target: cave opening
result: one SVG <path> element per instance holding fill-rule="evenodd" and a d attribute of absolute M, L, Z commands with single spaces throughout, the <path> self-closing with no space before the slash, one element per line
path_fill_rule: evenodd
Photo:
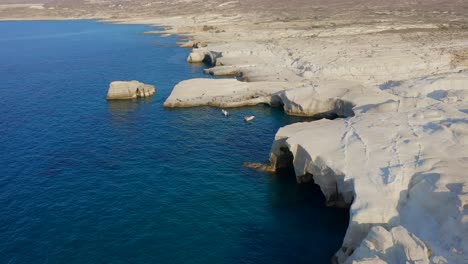
<path fill-rule="evenodd" d="M 311 199 L 314 204 L 326 206 L 327 202 L 325 196 L 322 192 L 319 185 L 314 182 L 312 174 L 309 174 L 302 176 L 303 180 L 299 180 L 296 176 L 293 163 L 294 157 L 291 151 L 286 147 L 281 147 L 280 150 L 281 153 L 276 162 L 275 173 L 277 180 L 286 184 L 294 185 L 298 188 L 299 192 L 310 192 L 306 195 Z"/>
<path fill-rule="evenodd" d="M 307 220 L 310 225 L 314 225 L 313 232 L 308 233 L 311 237 L 310 239 L 311 243 L 323 244 L 332 249 L 327 253 L 331 262 L 335 253 L 341 248 L 349 223 L 350 216 L 349 211 L 349 206 L 344 206 L 338 203 L 332 203 L 326 198 L 319 185 L 315 182 L 312 174 L 303 175 L 301 180 L 297 180 L 293 164 L 294 156 L 288 147 L 282 147 L 276 162 L 274 180 L 278 186 L 276 191 L 280 193 L 281 198 L 278 199 L 277 203 L 288 207 L 299 207 L 297 214 L 303 215 Z M 332 199 L 338 199 L 338 195 Z"/>

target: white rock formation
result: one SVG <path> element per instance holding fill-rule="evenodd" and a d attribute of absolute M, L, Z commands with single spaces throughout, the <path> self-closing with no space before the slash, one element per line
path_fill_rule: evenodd
<path fill-rule="evenodd" d="M 151 85 L 146 84 L 136 81 L 115 81 L 110 84 L 109 89 L 107 95 L 107 100 L 122 99 L 134 99 L 140 97 L 147 97 L 152 96 L 155 92 L 155 87 Z"/>
<path fill-rule="evenodd" d="M 464 107 L 467 89 L 464 73 L 448 73 L 440 76 L 392 83 L 391 87 L 383 91 L 372 85 L 362 85 L 349 81 L 324 81 L 313 84 L 280 82 L 241 82 L 234 79 L 193 79 L 179 83 L 165 103 L 165 107 L 183 107 L 205 105 L 224 107 L 233 107 L 263 103 L 274 105 L 282 104 L 288 114 L 309 116 L 326 113 L 332 113 L 350 118 L 293 124 L 280 129 L 275 138 L 270 159 L 274 167 L 282 159 L 286 149 L 292 152 L 294 169 L 299 183 L 314 180 L 320 187 L 330 205 L 351 205 L 351 219 L 343 245 L 336 255 L 338 263 L 463 263 L 468 249 L 468 218 L 466 214 L 468 203 L 466 170 L 468 170 L 468 115 L 459 109 Z M 445 90 L 448 83 L 456 92 L 456 105 L 441 96 L 434 99 L 434 91 Z"/>
<path fill-rule="evenodd" d="M 407 229 L 416 241 L 422 240 L 430 250 L 432 263 L 466 263 L 466 255 L 468 251 L 468 179 L 466 175 L 468 168 L 468 115 L 452 107 L 432 99 L 419 99 L 424 101 L 424 107 L 415 109 L 413 104 L 402 104 L 396 109 L 379 108 L 374 112 L 358 113 L 353 117 L 345 119 L 323 120 L 307 123 L 298 123 L 281 128 L 276 135 L 271 154 L 271 161 L 274 166 L 281 157 L 286 148 L 292 153 L 294 169 L 299 182 L 309 179 L 311 175 L 330 203 L 336 200 L 351 203 L 350 224 L 345 237 L 342 248 L 337 254 L 338 262 L 343 263 L 354 252 L 363 252 L 362 242 L 368 235 L 372 226 L 382 226 L 390 228 L 400 225 Z M 412 251 L 402 245 L 407 253 Z"/>
<path fill-rule="evenodd" d="M 468 113 L 468 71 L 463 71 L 457 73 L 439 74 L 402 82 L 389 82 L 385 84 L 383 88 L 388 88 L 388 91 L 400 97 L 409 98 L 431 98 L 453 106 L 463 112 Z"/>
<path fill-rule="evenodd" d="M 288 114 L 302 116 L 312 116 L 320 114 L 335 114 L 344 117 L 354 116 L 353 108 L 355 107 L 360 111 L 367 109 L 369 105 L 373 105 L 373 109 L 377 104 L 384 104 L 391 101 L 398 100 L 396 96 L 383 92 L 376 87 L 370 86 L 365 86 L 355 83 L 347 81 L 332 80 L 328 80 L 322 82 L 296 89 L 291 89 L 282 91 L 274 95 L 273 101 L 280 101 L 283 105 L 284 111 Z"/>
<path fill-rule="evenodd" d="M 204 70 L 204 73 L 209 74 L 216 76 L 241 76 L 243 75 L 242 70 L 243 66 L 218 66 L 216 67 L 215 67 L 207 69 Z M 248 67 L 249 66 L 244 66 L 244 67 Z"/>
<path fill-rule="evenodd" d="M 189 107 L 207 105 L 221 107 L 236 107 L 250 105 L 256 105 L 261 103 L 272 104 L 272 96 L 274 93 L 299 86 L 300 84 L 281 82 L 242 82 L 235 79 L 216 79 L 200 78 L 198 79 L 192 79 L 181 82 L 175 86 L 171 94 L 164 104 L 165 107 Z"/>
<path fill-rule="evenodd" d="M 192 63 L 196 63 L 203 62 L 203 61 L 205 58 L 205 53 L 203 52 L 191 52 L 188 57 L 187 60 L 187 62 Z"/>
<path fill-rule="evenodd" d="M 212 65 L 216 64 L 217 59 L 221 56 L 221 53 L 202 49 L 194 49 L 189 55 L 187 59 L 187 62 L 192 63 L 196 63 L 205 62 Z"/>
<path fill-rule="evenodd" d="M 362 242 L 360 247 L 355 251 L 351 257 L 346 260 L 345 264 L 358 263 L 362 264 L 367 263 L 413 263 L 424 264 L 429 263 L 429 253 L 427 248 L 424 243 L 413 234 L 409 233 L 404 227 L 400 226 L 395 227 L 388 231 L 384 228 L 380 226 L 376 226 L 371 228 L 367 236 Z"/>

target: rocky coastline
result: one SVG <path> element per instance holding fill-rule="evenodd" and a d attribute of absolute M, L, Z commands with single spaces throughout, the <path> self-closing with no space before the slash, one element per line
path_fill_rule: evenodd
<path fill-rule="evenodd" d="M 312 34 L 309 30 L 287 34 L 281 38 L 270 37 L 261 42 L 257 39 L 249 41 L 242 35 L 222 42 L 214 37 L 220 32 L 208 37 L 203 31 L 186 34 L 173 24 L 166 33 L 187 35 L 195 40 L 202 40 L 208 43 L 206 49 L 222 53 L 205 73 L 220 76 L 244 77 L 244 82 L 237 80 L 188 80 L 177 85 L 164 106 L 177 107 L 208 105 L 222 107 L 236 107 L 261 103 L 282 107 L 286 114 L 304 116 L 332 115 L 339 118 L 332 120 L 325 119 L 286 126 L 278 131 L 271 150 L 270 165 L 254 166 L 274 170 L 285 154 L 292 155 L 295 174 L 299 183 L 313 181 L 320 186 L 329 206 L 350 206 L 350 223 L 342 246 L 335 255 L 333 263 L 462 263 L 466 261 L 467 241 L 466 216 L 468 180 L 464 174 L 467 169 L 468 118 L 467 114 L 468 76 L 465 63 L 455 59 L 457 54 L 464 51 L 466 37 L 442 39 L 431 44 L 424 43 L 442 31 L 437 26 L 425 25 L 416 26 L 407 24 L 400 26 L 399 33 L 392 32 L 384 25 L 377 29 L 375 25 L 343 30 L 338 34 L 339 29 L 322 29 L 322 37 L 314 36 L 312 45 L 305 35 Z M 420 28 L 431 28 L 431 34 L 420 33 Z M 270 81 L 268 93 L 261 85 Z M 453 51 L 447 53 L 447 47 L 454 47 Z"/>
<path fill-rule="evenodd" d="M 201 105 L 233 107 L 263 103 L 283 108 L 286 114 L 305 116 L 332 114 L 340 118 L 293 124 L 280 129 L 272 142 L 269 170 L 284 163 L 285 156 L 291 157 L 298 183 L 312 181 L 319 185 L 330 206 L 350 206 L 350 224 L 342 245 L 332 260 L 338 263 L 466 263 L 468 252 L 468 151 L 468 11 L 468 5 L 462 1 L 444 1 L 432 7 L 427 0 L 417 8 L 406 6 L 387 6 L 380 1 L 376 8 L 335 6 L 305 7 L 294 16 L 291 7 L 272 7 L 261 12 L 249 12 L 236 1 L 216 1 L 216 7 L 206 11 L 206 5 L 187 11 L 181 1 L 165 14 L 144 12 L 137 8 L 126 14 L 115 12 L 74 13 L 74 17 L 86 16 L 103 18 L 105 22 L 164 26 L 164 30 L 149 33 L 182 35 L 188 40 L 180 46 L 191 49 L 194 43 L 203 42 L 202 47 L 195 47 L 187 59 L 189 63 L 207 62 L 213 65 L 206 74 L 236 77 L 229 79 L 195 79 L 178 83 L 165 103 L 164 107 L 191 107 Z M 41 9 L 41 16 L 48 16 Z"/>

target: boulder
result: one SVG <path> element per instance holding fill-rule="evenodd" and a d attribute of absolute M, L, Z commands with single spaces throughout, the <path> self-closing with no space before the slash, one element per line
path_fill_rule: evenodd
<path fill-rule="evenodd" d="M 155 86 L 146 84 L 133 80 L 135 81 L 115 81 L 110 84 L 109 89 L 107 95 L 107 100 L 128 99 L 133 99 L 141 97 L 147 97 L 152 96 L 155 92 Z"/>
<path fill-rule="evenodd" d="M 187 60 L 187 62 L 192 63 L 196 63 L 203 62 L 203 61 L 205 58 L 205 54 L 204 52 L 200 52 L 196 51 L 198 52 L 191 52 L 188 57 Z"/>
<path fill-rule="evenodd" d="M 196 63 L 205 62 L 212 65 L 216 65 L 216 63 L 217 59 L 221 57 L 223 55 L 219 52 L 209 51 L 208 50 L 200 49 L 194 49 L 189 55 L 187 59 L 187 62 L 192 63 Z"/>

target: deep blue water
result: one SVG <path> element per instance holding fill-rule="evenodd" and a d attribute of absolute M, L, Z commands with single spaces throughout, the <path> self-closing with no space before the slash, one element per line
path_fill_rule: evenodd
<path fill-rule="evenodd" d="M 340 247 L 347 223 L 347 214 L 343 211 L 324 207 L 318 190 L 311 185 L 297 185 L 292 177 L 279 177 L 243 168 L 244 161 L 266 162 L 274 135 L 279 127 L 302 119 L 285 116 L 280 110 L 262 106 L 231 110 L 232 116 L 226 119 L 218 109 L 207 107 L 171 110 L 161 107 L 176 82 L 189 78 L 204 77 L 201 66 L 188 65 L 185 61 L 188 51 L 175 46 L 176 37 L 162 38 L 141 33 L 150 29 L 144 26 L 115 25 L 86 21 L 0 22 L 0 263 L 233 263 L 327 263 L 334 252 Z M 157 94 L 150 100 L 106 102 L 105 97 L 110 81 L 134 79 L 157 86 Z M 243 123 L 242 116 L 252 113 L 258 117 L 253 123 Z"/>

